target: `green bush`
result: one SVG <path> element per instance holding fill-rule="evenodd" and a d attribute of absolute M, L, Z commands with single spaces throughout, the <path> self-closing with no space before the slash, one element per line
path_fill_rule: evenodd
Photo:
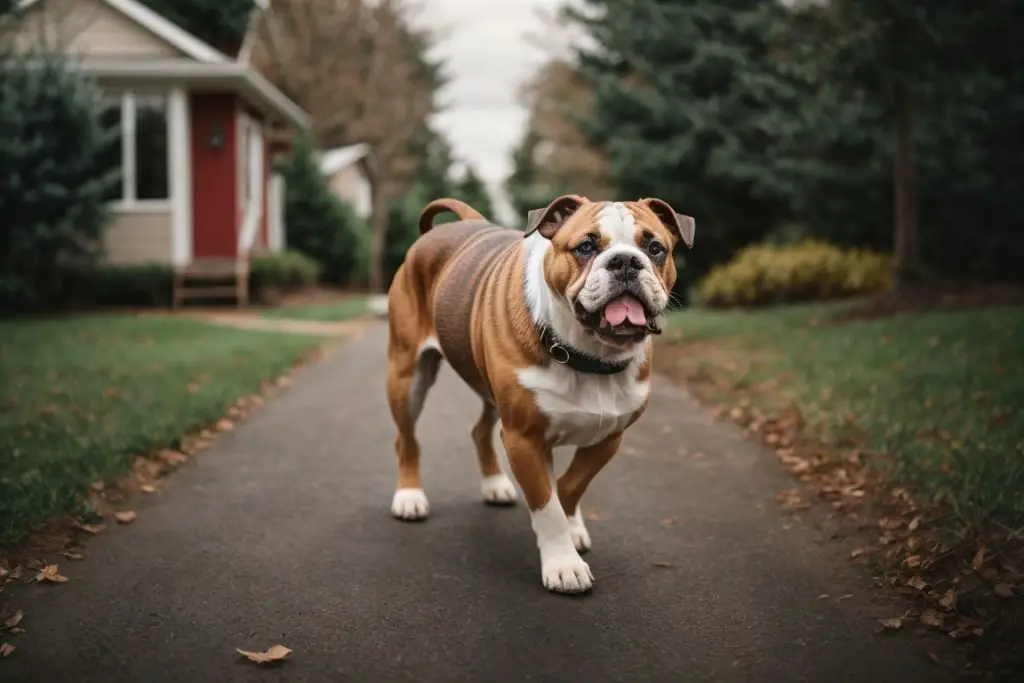
<path fill-rule="evenodd" d="M 0 229 L 0 305 L 5 310 L 30 311 L 53 305 L 60 292 L 61 274 L 69 269 L 86 269 L 98 262 L 102 249 L 102 234 L 109 217 L 107 199 L 120 181 L 120 169 L 108 153 L 119 141 L 118 130 L 105 129 L 100 120 L 100 93 L 94 83 L 71 70 L 59 55 L 16 55 L 0 51 L 0 214 L 4 228 Z"/>
<path fill-rule="evenodd" d="M 321 266 L 317 261 L 300 252 L 294 251 L 285 251 L 278 253 L 263 255 L 252 259 L 250 286 L 253 296 L 258 297 L 270 290 L 277 292 L 288 292 L 316 284 L 320 280 Z"/>
<path fill-rule="evenodd" d="M 886 291 L 892 284 L 892 260 L 890 256 L 863 250 L 844 250 L 829 244 L 811 240 L 788 246 L 761 244 L 744 248 L 729 263 L 715 267 L 696 287 L 697 302 L 709 308 L 753 307 L 785 303 L 819 301 Z"/>
<path fill-rule="evenodd" d="M 280 169 L 285 181 L 285 220 L 288 227 L 288 246 L 313 258 L 320 264 L 324 281 L 339 285 L 352 285 L 360 268 L 359 257 L 365 252 L 364 243 L 368 238 L 368 228 L 351 207 L 336 195 L 321 172 L 312 144 L 307 136 L 298 135 L 292 155 Z"/>

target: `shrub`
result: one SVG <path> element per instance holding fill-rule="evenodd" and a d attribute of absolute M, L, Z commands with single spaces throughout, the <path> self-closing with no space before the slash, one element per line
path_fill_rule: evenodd
<path fill-rule="evenodd" d="M 250 290 L 254 298 L 272 298 L 274 294 L 291 291 L 315 284 L 319 281 L 321 270 L 320 263 L 299 251 L 285 251 L 279 253 L 263 255 L 252 259 L 251 266 Z"/>
<path fill-rule="evenodd" d="M 0 234 L 0 301 L 5 308 L 26 311 L 53 304 L 52 298 L 59 295 L 60 273 L 68 269 L 86 269 L 95 264 L 101 255 L 103 229 L 109 217 L 106 199 L 120 180 L 120 168 L 112 167 L 110 151 L 118 141 L 118 131 L 103 128 L 100 119 L 100 94 L 94 83 L 69 69 L 62 57 L 49 55 L 18 55 L 0 53 L 0 158 L 4 172 L 0 173 L 0 215 L 4 224 Z"/>
<path fill-rule="evenodd" d="M 288 232 L 288 246 L 313 258 L 320 264 L 324 281 L 344 286 L 352 284 L 359 269 L 359 257 L 365 251 L 363 243 L 368 237 L 368 228 L 351 207 L 336 195 L 321 172 L 311 143 L 307 136 L 297 135 L 293 154 L 280 169 L 286 183 L 285 216 Z"/>
<path fill-rule="evenodd" d="M 696 296 L 699 303 L 705 306 L 718 308 L 737 307 L 752 307 L 775 304 L 824 300 L 876 293 L 887 290 L 892 284 L 892 260 L 890 256 L 862 250 L 844 250 L 826 243 L 810 240 L 799 244 L 787 246 L 760 244 L 744 248 L 729 263 L 715 267 L 697 286 Z"/>

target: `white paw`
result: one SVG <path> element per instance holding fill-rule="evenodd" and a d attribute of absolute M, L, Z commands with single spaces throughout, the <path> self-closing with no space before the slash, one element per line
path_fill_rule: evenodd
<path fill-rule="evenodd" d="M 493 505 L 512 505 L 516 503 L 518 496 L 516 488 L 512 481 L 503 473 L 485 477 L 481 480 L 481 492 L 485 503 Z"/>
<path fill-rule="evenodd" d="M 544 587 L 551 591 L 559 593 L 581 593 L 591 590 L 593 586 L 593 575 L 588 564 L 578 557 L 574 559 L 564 558 L 543 563 L 542 568 L 542 579 Z"/>
<path fill-rule="evenodd" d="M 570 533 L 574 546 L 578 552 L 584 553 L 590 550 L 592 543 L 591 538 L 585 524 L 581 513 L 578 509 L 576 513 L 568 518 L 568 524 Z"/>
<path fill-rule="evenodd" d="M 396 489 L 391 506 L 391 512 L 394 517 L 407 521 L 418 521 L 426 518 L 429 513 L 429 504 L 423 489 L 413 488 Z"/>

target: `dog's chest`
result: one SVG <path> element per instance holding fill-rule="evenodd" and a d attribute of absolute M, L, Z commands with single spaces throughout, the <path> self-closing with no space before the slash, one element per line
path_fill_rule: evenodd
<path fill-rule="evenodd" d="M 633 415 L 645 404 L 650 392 L 650 381 L 638 381 L 631 369 L 612 375 L 594 375 L 577 373 L 563 366 L 554 364 L 547 367 L 533 367 L 520 370 L 518 376 L 520 384 L 534 394 L 535 403 L 549 421 L 547 436 L 553 446 L 588 446 L 601 442 L 615 432 L 625 429 Z"/>

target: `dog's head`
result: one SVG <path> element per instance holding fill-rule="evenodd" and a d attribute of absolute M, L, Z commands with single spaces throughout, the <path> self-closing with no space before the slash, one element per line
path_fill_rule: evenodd
<path fill-rule="evenodd" d="M 651 198 L 633 202 L 593 202 L 577 195 L 566 195 L 556 199 L 545 208 L 529 211 L 526 234 L 538 233 L 552 243 L 544 262 L 544 275 L 549 289 L 563 297 L 575 315 L 576 321 L 604 344 L 619 351 L 644 341 L 649 333 L 660 333 L 663 316 L 677 274 L 671 251 L 679 241 L 692 248 L 695 227 L 694 218 L 676 213 L 665 201 Z"/>

